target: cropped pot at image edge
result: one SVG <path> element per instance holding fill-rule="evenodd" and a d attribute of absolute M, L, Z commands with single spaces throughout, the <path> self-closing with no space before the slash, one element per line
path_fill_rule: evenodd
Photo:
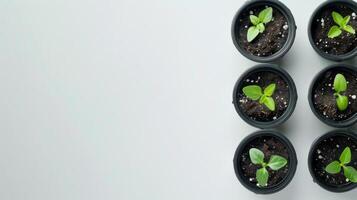
<path fill-rule="evenodd" d="M 353 132 L 345 130 L 334 130 L 323 135 L 315 140 L 311 146 L 308 157 L 308 163 L 309 171 L 313 179 L 313 181 L 326 190 L 333 192 L 344 192 L 349 191 L 357 187 L 357 135 Z"/>

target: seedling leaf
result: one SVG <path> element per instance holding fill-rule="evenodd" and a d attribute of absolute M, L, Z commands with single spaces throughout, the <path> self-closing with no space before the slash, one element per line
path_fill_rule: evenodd
<path fill-rule="evenodd" d="M 328 33 L 328 37 L 330 38 L 334 38 L 340 35 L 342 32 L 338 26 L 335 25 L 331 27 Z"/>
<path fill-rule="evenodd" d="M 351 162 L 351 151 L 349 147 L 346 147 L 341 154 L 339 159 L 342 165 L 343 164 L 347 164 Z"/>
<path fill-rule="evenodd" d="M 336 103 L 339 110 L 342 111 L 346 110 L 348 106 L 348 98 L 347 96 L 339 95 L 338 95 L 336 99 Z"/>
<path fill-rule="evenodd" d="M 350 16 L 348 15 L 347 17 L 346 15 L 343 19 L 342 26 L 346 26 L 350 20 Z"/>
<path fill-rule="evenodd" d="M 272 155 L 270 158 L 268 165 L 272 170 L 278 170 L 283 167 L 287 164 L 287 160 L 283 157 L 278 155 Z"/>
<path fill-rule="evenodd" d="M 341 25 L 343 22 L 344 18 L 337 12 L 333 11 L 332 14 L 333 19 L 336 24 Z"/>
<path fill-rule="evenodd" d="M 357 181 L 357 170 L 354 168 L 350 166 L 345 166 L 344 168 L 343 166 L 344 172 L 345 177 L 349 179 L 352 182 L 356 183 Z"/>
<path fill-rule="evenodd" d="M 259 18 L 261 22 L 266 23 L 270 22 L 272 20 L 272 16 L 273 10 L 271 7 L 267 7 L 269 8 L 266 8 L 259 13 Z"/>
<path fill-rule="evenodd" d="M 256 178 L 258 182 L 259 185 L 264 187 L 265 186 L 266 186 L 268 181 L 269 175 L 267 170 L 265 170 L 267 169 L 263 167 L 263 168 L 257 170 L 256 174 Z"/>
<path fill-rule="evenodd" d="M 260 99 L 259 98 L 259 103 L 262 104 L 266 101 L 267 96 L 266 95 L 262 95 Z"/>
<path fill-rule="evenodd" d="M 334 90 L 339 93 L 339 92 L 343 92 L 346 91 L 347 87 L 347 82 L 345 78 L 342 74 L 338 74 L 335 76 L 334 83 Z"/>
<path fill-rule="evenodd" d="M 341 170 L 341 166 L 339 162 L 338 161 L 334 161 L 332 162 L 326 166 L 326 169 L 325 167 L 326 172 L 327 172 L 331 174 L 335 174 L 340 172 Z"/>
<path fill-rule="evenodd" d="M 253 164 L 260 164 L 264 163 L 264 153 L 258 149 L 256 148 L 251 148 L 249 151 L 249 153 L 250 159 Z"/>
<path fill-rule="evenodd" d="M 256 27 L 258 28 L 260 33 L 263 33 L 265 31 L 265 27 L 263 23 L 259 23 Z"/>
<path fill-rule="evenodd" d="M 277 84 L 273 83 L 269 85 L 264 89 L 264 95 L 268 96 L 269 97 L 273 95 L 274 91 L 275 91 L 276 85 Z"/>
<path fill-rule="evenodd" d="M 268 109 L 272 110 L 270 111 L 275 111 L 275 103 L 272 97 L 266 97 L 266 98 L 263 103 L 264 103 L 265 106 L 269 108 Z"/>
<path fill-rule="evenodd" d="M 250 20 L 253 25 L 258 25 L 260 22 L 259 18 L 254 15 L 250 15 Z"/>
<path fill-rule="evenodd" d="M 261 87 L 257 85 L 251 85 L 244 87 L 242 90 L 245 95 L 249 98 L 253 100 L 257 100 L 263 95 Z"/>
<path fill-rule="evenodd" d="M 254 40 L 258 35 L 259 34 L 259 30 L 256 26 L 253 26 L 249 27 L 247 34 L 247 41 L 250 42 Z"/>
<path fill-rule="evenodd" d="M 352 34 L 355 34 L 355 31 L 352 26 L 348 25 L 346 25 L 346 27 L 345 25 L 343 29 L 348 32 Z"/>

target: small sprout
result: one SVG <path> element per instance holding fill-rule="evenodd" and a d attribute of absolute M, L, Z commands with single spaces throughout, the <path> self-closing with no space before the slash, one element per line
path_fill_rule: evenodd
<path fill-rule="evenodd" d="M 261 87 L 257 85 L 251 85 L 247 86 L 242 89 L 244 94 L 249 98 L 255 101 L 258 100 L 260 104 L 264 104 L 269 110 L 274 111 L 275 111 L 275 104 L 274 99 L 270 96 L 272 96 L 275 90 L 276 86 L 274 83 L 269 85 L 264 89 L 263 93 Z"/>
<path fill-rule="evenodd" d="M 346 91 L 347 87 L 347 82 L 345 78 L 342 74 L 338 74 L 335 76 L 334 83 L 334 88 L 335 92 L 334 94 L 336 98 L 336 100 L 337 108 L 341 111 L 343 111 L 347 109 L 348 105 L 348 97 L 341 94 L 341 93 Z"/>
<path fill-rule="evenodd" d="M 330 174 L 336 174 L 341 172 L 341 168 L 343 169 L 343 173 L 346 178 L 346 180 L 348 180 L 352 182 L 357 183 L 357 170 L 351 166 L 346 166 L 347 163 L 348 165 L 351 161 L 351 151 L 349 147 L 346 147 L 343 151 L 339 158 L 339 161 L 336 160 L 332 162 L 325 167 L 325 171 L 329 173 Z"/>
<path fill-rule="evenodd" d="M 269 8 L 266 8 L 259 13 L 258 17 L 254 15 L 251 14 L 250 16 L 250 20 L 253 25 L 254 26 L 250 26 L 247 32 L 247 41 L 250 42 L 254 40 L 259 34 L 259 33 L 263 33 L 265 30 L 265 24 L 266 24 L 272 20 L 272 16 L 273 10 L 271 7 L 267 7 Z"/>
<path fill-rule="evenodd" d="M 333 25 L 330 29 L 328 33 L 328 37 L 330 38 L 334 38 L 339 36 L 342 32 L 342 30 L 343 30 L 352 34 L 355 34 L 355 30 L 352 26 L 348 25 L 348 24 L 350 20 L 350 16 L 348 15 L 344 17 L 340 14 L 337 12 L 333 11 L 332 13 L 333 21 L 338 25 Z"/>
<path fill-rule="evenodd" d="M 268 167 L 273 170 L 276 171 L 280 169 L 286 165 L 288 161 L 284 157 L 277 155 L 272 155 L 268 163 L 264 162 L 264 153 L 258 149 L 256 148 L 252 148 L 249 150 L 249 154 L 251 162 L 256 165 L 260 165 L 262 167 L 256 171 L 256 179 L 258 182 L 258 186 L 262 187 L 266 187 L 268 182 L 269 174 L 267 168 Z"/>

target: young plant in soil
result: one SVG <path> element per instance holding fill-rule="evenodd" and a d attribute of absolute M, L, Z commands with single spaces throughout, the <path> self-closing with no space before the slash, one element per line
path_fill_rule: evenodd
<path fill-rule="evenodd" d="M 350 2 L 342 2 L 326 1 L 315 11 L 310 22 L 309 29 L 309 38 L 312 45 L 317 52 L 322 56 L 328 59 L 335 60 L 342 60 L 350 58 L 354 56 L 356 50 L 357 42 L 357 38 L 355 32 L 356 27 L 357 29 L 357 18 L 356 14 L 357 10 L 356 3 L 352 1 Z"/>
<path fill-rule="evenodd" d="M 252 15 L 250 15 L 250 20 L 253 25 L 254 26 L 250 26 L 247 32 L 247 41 L 250 42 L 256 38 L 259 34 L 259 33 L 263 33 L 265 30 L 265 24 L 269 23 L 272 20 L 273 10 L 271 7 L 268 7 L 261 11 L 258 16 Z"/>
<path fill-rule="evenodd" d="M 339 127 L 345 127 L 354 124 L 357 120 L 357 72 L 354 67 L 342 64 L 337 64 L 328 67 L 321 71 L 314 79 L 310 87 L 309 98 L 310 107 L 314 113 L 320 120 L 329 125 Z"/>
<path fill-rule="evenodd" d="M 338 161 L 336 160 L 327 165 L 325 169 L 329 174 L 337 174 L 341 172 L 341 170 L 343 170 L 343 174 L 347 179 L 345 180 L 350 181 L 356 183 L 357 183 L 357 171 L 354 167 L 350 166 L 346 166 L 351 162 L 351 151 L 350 147 L 346 147 L 340 156 Z"/>
<path fill-rule="evenodd" d="M 249 150 L 249 154 L 251 162 L 256 165 L 259 165 L 261 168 L 256 171 L 256 178 L 259 187 L 266 187 L 268 182 L 269 177 L 269 173 L 267 169 L 268 166 L 272 170 L 276 171 L 280 169 L 286 165 L 288 161 L 284 157 L 277 155 L 272 155 L 270 158 L 268 163 L 267 164 L 264 160 L 264 156 L 265 157 L 263 152 L 256 148 L 252 148 Z"/>
<path fill-rule="evenodd" d="M 247 70 L 236 82 L 233 92 L 233 103 L 237 112 L 243 120 L 252 125 L 261 128 L 266 128 L 275 126 L 282 123 L 289 118 L 295 107 L 297 97 L 295 85 L 289 74 L 273 65 L 260 65 Z"/>
<path fill-rule="evenodd" d="M 250 85 L 243 88 L 242 90 L 245 95 L 252 100 L 257 101 L 258 99 L 260 104 L 264 104 L 266 107 L 272 111 L 275 111 L 275 103 L 273 98 L 271 97 L 274 93 L 276 86 L 277 85 L 273 83 L 273 84 L 268 85 L 264 90 L 263 92 L 262 88 L 258 85 Z"/>
<path fill-rule="evenodd" d="M 233 161 L 235 172 L 238 179 L 242 184 L 245 187 L 253 192 L 261 194 L 271 194 L 280 191 L 288 185 L 294 176 L 296 170 L 297 162 L 296 154 L 294 148 L 288 139 L 281 133 L 270 130 L 261 130 L 249 135 L 242 140 L 236 149 Z"/>
<path fill-rule="evenodd" d="M 314 142 L 309 153 L 308 160 L 309 170 L 315 182 L 327 190 L 335 192 L 342 192 L 350 190 L 357 187 L 356 181 L 357 157 L 357 137 L 355 133 L 343 130 L 335 130 L 323 135 Z"/>
<path fill-rule="evenodd" d="M 350 16 L 348 15 L 344 17 L 339 13 L 335 11 L 333 11 L 332 13 L 333 21 L 338 25 L 333 25 L 330 29 L 328 33 L 328 37 L 330 38 L 334 38 L 340 36 L 342 32 L 343 31 L 347 31 L 348 33 L 355 34 L 355 31 L 353 27 L 349 25 L 348 24 L 350 20 Z"/>
<path fill-rule="evenodd" d="M 281 57 L 290 49 L 295 37 L 295 21 L 290 11 L 283 5 L 279 2 L 271 2 L 267 4 L 262 1 L 253 1 L 245 3 L 247 4 L 238 11 L 232 25 L 232 37 L 235 45 L 242 54 L 250 59 L 260 62 L 269 62 Z M 280 51 L 283 47 L 285 51 Z M 275 53 L 276 57 L 272 57 Z"/>
<path fill-rule="evenodd" d="M 335 76 L 334 83 L 334 92 L 335 90 L 334 96 L 336 96 L 336 103 L 339 110 L 342 111 L 346 110 L 348 106 L 348 97 L 344 95 L 341 94 L 341 93 L 346 91 L 347 89 L 347 82 L 345 78 L 342 74 L 338 74 Z"/>

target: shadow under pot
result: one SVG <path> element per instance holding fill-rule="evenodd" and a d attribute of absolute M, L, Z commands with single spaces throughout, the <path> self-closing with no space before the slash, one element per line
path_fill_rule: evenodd
<path fill-rule="evenodd" d="M 328 0 L 320 5 L 311 16 L 308 28 L 308 34 L 310 43 L 316 52 L 321 56 L 327 59 L 337 61 L 341 61 L 352 58 L 357 55 L 357 35 L 355 34 L 357 27 L 357 20 L 356 16 L 357 10 L 357 3 L 351 0 Z"/>
<path fill-rule="evenodd" d="M 311 83 L 308 96 L 310 107 L 315 115 L 323 122 L 328 125 L 335 127 L 345 127 L 353 125 L 357 120 L 357 69 L 351 66 L 343 64 L 335 64 L 337 65 L 332 65 L 326 68 L 317 74 Z"/>
<path fill-rule="evenodd" d="M 258 62 L 272 62 L 284 56 L 289 50 L 294 42 L 296 31 L 296 26 L 293 15 L 285 5 L 279 1 L 273 0 L 250 0 L 245 3 L 238 11 L 235 16 L 232 23 L 231 32 L 233 43 L 241 54 L 251 60 Z"/>
<path fill-rule="evenodd" d="M 286 71 L 275 65 L 267 64 L 261 64 L 247 70 L 247 71 L 240 76 L 235 85 L 233 92 L 233 103 L 238 114 L 244 121 L 253 126 L 260 128 L 270 128 L 281 124 L 287 120 L 294 111 L 297 99 L 297 94 L 295 85 L 292 79 Z"/>
<path fill-rule="evenodd" d="M 242 185 L 251 191 L 258 194 L 271 194 L 280 191 L 288 185 L 292 179 L 295 173 L 297 165 L 297 160 L 295 151 L 292 145 L 288 139 L 280 133 L 270 130 L 263 130 L 251 134 L 242 140 L 237 149 L 234 156 L 233 162 L 236 176 Z"/>
<path fill-rule="evenodd" d="M 357 138 L 355 133 L 343 130 L 335 130 L 324 135 L 317 139 L 311 146 L 308 158 L 308 164 L 310 173 L 313 178 L 313 181 L 325 189 L 332 192 L 344 192 L 353 189 L 357 186 Z"/>

